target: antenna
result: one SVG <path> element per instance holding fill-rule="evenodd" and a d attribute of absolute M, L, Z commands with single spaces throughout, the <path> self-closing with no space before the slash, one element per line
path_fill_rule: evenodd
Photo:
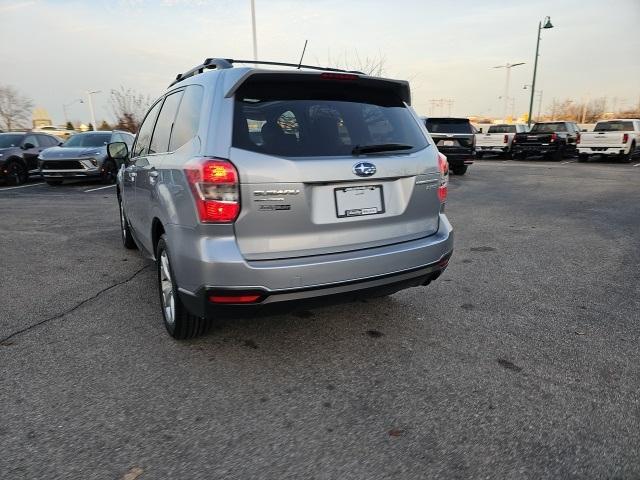
<path fill-rule="evenodd" d="M 302 64 L 303 58 L 305 53 L 308 40 L 305 40 L 305 41 L 302 53 L 300 59 L 297 69 L 300 69 Z"/>

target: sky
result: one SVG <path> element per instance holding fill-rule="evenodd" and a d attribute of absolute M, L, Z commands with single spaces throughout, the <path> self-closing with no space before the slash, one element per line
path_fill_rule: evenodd
<path fill-rule="evenodd" d="M 431 99 L 452 99 L 451 114 L 502 117 L 506 70 L 491 68 L 508 63 L 526 62 L 512 69 L 510 87 L 516 115 L 527 111 L 529 98 L 523 86 L 531 83 L 538 23 L 548 14 L 555 28 L 542 31 L 536 90 L 543 91 L 543 114 L 555 100 L 607 97 L 609 108 L 637 105 L 640 100 L 640 0 L 515 0 L 507 1 L 355 0 L 255 0 L 259 59 L 298 62 L 305 40 L 309 40 L 304 63 L 356 68 L 367 59 L 384 59 L 384 76 L 410 80 L 414 107 L 421 115 L 449 114 L 448 108 L 433 107 Z M 93 95 L 97 120 L 113 121 L 109 100 L 109 90 L 124 86 L 156 98 L 178 74 L 202 62 L 206 57 L 252 58 L 250 0 L 0 0 L 0 84 L 13 86 L 49 112 L 55 124 L 65 124 L 63 106 L 84 96 L 87 90 L 102 92 Z M 70 120 L 89 121 L 88 105 L 77 102 L 67 108 Z"/>

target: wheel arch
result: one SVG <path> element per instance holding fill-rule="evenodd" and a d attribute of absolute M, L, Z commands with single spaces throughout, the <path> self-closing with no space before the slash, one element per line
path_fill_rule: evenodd
<path fill-rule="evenodd" d="M 158 217 L 154 217 L 153 222 L 152 220 L 151 236 L 153 252 L 152 253 L 155 258 L 158 243 L 161 237 L 165 232 L 164 226 L 162 222 Z"/>

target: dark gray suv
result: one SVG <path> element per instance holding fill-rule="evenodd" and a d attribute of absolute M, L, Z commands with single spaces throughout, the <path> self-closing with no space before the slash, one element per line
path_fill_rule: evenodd
<path fill-rule="evenodd" d="M 448 163 L 430 140 L 423 123 L 410 106 L 410 92 L 408 82 L 372 77 L 363 74 L 284 64 L 279 70 L 250 67 L 233 68 L 234 60 L 209 58 L 205 63 L 180 76 L 146 114 L 131 151 L 123 142 L 109 145 L 110 157 L 125 163 L 118 174 L 117 190 L 124 246 L 139 247 L 147 257 L 156 260 L 158 288 L 165 326 L 174 338 L 187 338 L 204 332 L 210 319 L 231 313 L 245 313 L 298 301 L 359 298 L 392 293 L 403 288 L 428 284 L 444 271 L 453 249 L 453 233 L 444 211 L 448 178 Z"/>
<path fill-rule="evenodd" d="M 9 185 L 19 185 L 27 181 L 30 174 L 38 172 L 38 155 L 44 150 L 61 144 L 63 142 L 58 138 L 52 135 L 27 132 L 10 132 L 6 133 L 0 133 L 0 180 L 4 180 Z"/>

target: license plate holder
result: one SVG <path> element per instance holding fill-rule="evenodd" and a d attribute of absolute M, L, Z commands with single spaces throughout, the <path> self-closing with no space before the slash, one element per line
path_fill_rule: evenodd
<path fill-rule="evenodd" d="M 443 142 L 443 146 L 454 146 L 454 141 L 452 140 L 444 140 Z"/>
<path fill-rule="evenodd" d="M 365 216 L 385 213 L 384 198 L 382 185 L 359 185 L 361 186 L 343 187 L 335 188 L 334 193 L 336 209 L 336 214 L 338 218 Z"/>

